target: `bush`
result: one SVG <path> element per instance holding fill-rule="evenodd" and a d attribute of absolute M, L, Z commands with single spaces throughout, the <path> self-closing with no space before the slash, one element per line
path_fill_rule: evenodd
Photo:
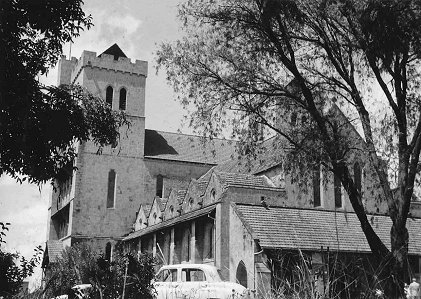
<path fill-rule="evenodd" d="M 47 271 L 46 287 L 44 291 L 47 298 L 53 297 L 65 294 L 71 294 L 71 288 L 76 285 L 81 284 L 91 284 L 93 288 L 90 293 L 91 298 L 108 299 L 123 298 L 127 299 L 142 298 L 152 298 L 153 288 L 150 282 L 154 276 L 154 260 L 150 255 L 144 254 L 137 256 L 130 253 L 124 253 L 120 251 L 115 252 L 112 261 L 107 260 L 102 253 L 96 253 L 87 243 L 80 243 L 66 249 L 59 260 L 50 267 Z"/>

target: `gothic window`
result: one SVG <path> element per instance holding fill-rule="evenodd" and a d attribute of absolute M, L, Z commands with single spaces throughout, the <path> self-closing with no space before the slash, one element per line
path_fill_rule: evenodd
<path fill-rule="evenodd" d="M 320 175 L 320 166 L 318 165 L 314 167 L 313 172 L 313 203 L 314 207 L 318 207 L 321 206 L 321 193 L 320 182 L 321 184 Z"/>
<path fill-rule="evenodd" d="M 126 110 L 126 95 L 127 93 L 125 88 L 121 88 L 120 92 L 119 103 L 119 109 L 122 110 Z"/>
<path fill-rule="evenodd" d="M 105 259 L 109 261 L 111 261 L 111 259 L 112 247 L 110 242 L 109 241 L 106 245 L 105 252 Z"/>
<path fill-rule="evenodd" d="M 335 207 L 337 208 L 341 208 L 342 206 L 342 188 L 340 178 L 335 175 L 334 176 L 334 193 Z"/>
<path fill-rule="evenodd" d="M 212 189 L 210 193 L 211 197 L 211 201 L 214 202 L 216 199 L 216 193 L 215 189 Z"/>
<path fill-rule="evenodd" d="M 163 182 L 163 176 L 161 175 L 157 175 L 156 182 L 156 196 L 159 196 L 161 199 L 163 196 L 163 187 L 164 189 Z"/>
<path fill-rule="evenodd" d="M 247 270 L 245 265 L 243 261 L 240 261 L 237 268 L 236 273 L 236 278 L 237 282 L 246 288 L 247 288 Z"/>
<path fill-rule="evenodd" d="M 106 103 L 110 105 L 111 106 L 112 106 L 113 96 L 113 88 L 110 86 L 109 85 L 106 89 Z"/>
<path fill-rule="evenodd" d="M 358 162 L 355 162 L 354 167 L 354 182 L 357 189 L 360 194 L 361 194 L 362 182 L 362 171 L 361 167 Z"/>
<path fill-rule="evenodd" d="M 291 125 L 294 126 L 296 125 L 297 121 L 297 114 L 296 112 L 292 112 L 291 115 Z"/>
<path fill-rule="evenodd" d="M 108 184 L 107 203 L 107 208 L 114 208 L 115 204 L 115 200 L 116 182 L 116 174 L 115 170 L 111 169 L 109 172 L 108 177 Z"/>

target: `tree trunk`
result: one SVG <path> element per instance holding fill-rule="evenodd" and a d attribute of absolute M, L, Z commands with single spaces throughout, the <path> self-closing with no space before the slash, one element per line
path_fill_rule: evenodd
<path fill-rule="evenodd" d="M 408 231 L 405 224 L 397 220 L 392 226 L 390 234 L 391 238 L 391 242 L 392 254 L 390 261 L 390 275 L 387 281 L 387 295 L 391 298 L 405 298 L 404 293 L 404 282 L 408 280 L 407 274 L 408 274 L 407 268 L 408 264 L 407 265 L 408 244 L 409 238 Z"/>

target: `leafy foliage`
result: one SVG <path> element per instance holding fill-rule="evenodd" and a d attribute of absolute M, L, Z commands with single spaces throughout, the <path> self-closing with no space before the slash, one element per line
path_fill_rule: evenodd
<path fill-rule="evenodd" d="M 7 298 L 11 298 L 19 293 L 22 286 L 23 280 L 33 274 L 35 268 L 39 265 L 43 251 L 40 245 L 34 249 L 35 252 L 32 258 L 29 260 L 17 253 L 12 253 L 1 250 L 1 244 L 6 242 L 0 238 L 0 296 Z M 9 223 L 4 224 L 0 222 L 2 236 L 5 236 L 4 231 L 8 229 Z"/>
<path fill-rule="evenodd" d="M 127 122 L 123 114 L 114 112 L 102 101 L 76 86 L 43 86 L 37 79 L 39 75 L 46 74 L 49 68 L 55 65 L 62 52 L 62 45 L 78 36 L 80 31 L 91 26 L 91 17 L 84 14 L 81 0 L 39 1 L 21 0 L 23 1 L 5 1 L 0 7 L 0 39 L 0 70 L 0 147 L 0 174 L 8 174 L 19 180 L 28 180 L 32 183 L 43 183 L 55 177 L 60 168 L 72 161 L 75 155 L 72 145 L 76 141 L 86 141 L 91 137 L 95 143 L 101 146 L 111 144 L 117 140 L 119 126 Z"/>
<path fill-rule="evenodd" d="M 395 279 L 390 285 L 389 296 L 396 297 L 402 292 L 405 273 L 408 238 L 406 224 L 417 174 L 421 147 L 420 78 L 420 5 L 419 1 L 375 0 L 308 1 L 258 0 L 186 1 L 178 10 L 185 37 L 171 44 L 163 44 L 158 54 L 158 65 L 166 69 L 168 80 L 179 94 L 180 101 L 189 111 L 190 125 L 197 131 L 212 138 L 229 128 L 233 137 L 243 142 L 243 153 L 255 157 L 252 150 L 264 148 L 268 143 L 259 142 L 259 126 L 265 126 L 268 133 L 276 136 L 271 141 L 275 148 L 284 150 L 278 161 L 294 177 L 305 182 L 317 164 L 322 164 L 324 169 L 339 178 L 359 219 L 372 252 L 381 260 L 393 261 L 387 269 Z M 377 236 L 367 218 L 362 196 L 354 181 L 352 162 L 356 160 L 363 160 L 372 168 L 370 180 L 376 182 L 393 223 L 391 230 L 391 251 Z M 364 139 L 355 137 L 355 128 L 359 129 Z M 384 165 L 387 160 L 389 169 Z"/>
<path fill-rule="evenodd" d="M 95 252 L 87 243 L 80 243 L 65 249 L 58 261 L 51 266 L 47 271 L 47 278 L 45 294 L 50 297 L 66 294 L 70 294 L 72 287 L 78 284 L 90 283 L 93 287 L 90 295 L 96 298 L 107 299 L 122 297 L 123 287 L 125 294 L 124 298 L 152 298 L 153 286 L 152 288 L 151 281 L 154 276 L 154 270 L 153 266 L 154 260 L 151 256 L 145 254 L 138 257 L 131 254 L 116 253 L 112 261 L 106 260 L 104 256 Z"/>

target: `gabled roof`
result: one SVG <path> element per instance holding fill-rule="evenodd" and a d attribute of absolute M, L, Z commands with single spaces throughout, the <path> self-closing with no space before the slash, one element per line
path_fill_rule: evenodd
<path fill-rule="evenodd" d="M 177 200 L 180 205 L 183 201 L 187 192 L 187 190 L 185 189 L 180 189 L 182 190 L 178 190 L 177 193 Z"/>
<path fill-rule="evenodd" d="M 215 173 L 223 184 L 226 186 L 242 187 L 257 188 L 276 188 L 274 184 L 265 176 L 257 176 L 249 174 L 223 172 L 215 171 Z"/>
<path fill-rule="evenodd" d="M 114 59 L 117 60 L 118 60 L 118 57 L 123 57 L 127 58 L 127 57 L 123 51 L 121 49 L 115 42 L 114 44 L 98 56 L 100 56 L 104 54 L 106 54 L 114 56 Z"/>
<path fill-rule="evenodd" d="M 220 139 L 214 139 L 210 141 L 203 142 L 203 138 L 199 136 L 188 135 L 177 133 L 172 133 L 145 129 L 145 137 L 144 154 L 145 158 L 189 162 L 214 165 L 230 159 L 232 154 L 235 150 L 235 142 L 233 141 Z"/>
<path fill-rule="evenodd" d="M 355 213 L 349 213 L 310 209 L 299 209 L 280 207 L 271 207 L 267 209 L 259 205 L 255 205 L 239 204 L 237 203 L 232 205 L 242 220 L 252 231 L 253 238 L 257 240 L 262 248 L 275 249 L 287 249 L 320 250 L 322 246 L 325 248 L 329 247 L 331 251 L 360 252 L 371 252 L 370 248 L 362 231 L 360 223 Z M 409 234 L 409 254 L 414 254 L 421 255 L 421 219 L 408 219 L 407 227 Z M 386 246 L 390 248 L 390 234 L 391 221 L 389 216 L 367 215 L 374 229 Z"/>
<path fill-rule="evenodd" d="M 282 156 L 287 152 L 285 149 L 290 147 L 286 141 L 280 136 L 275 136 L 263 141 L 257 146 L 256 150 L 258 158 L 252 160 L 248 160 L 245 158 L 241 158 L 235 157 L 216 166 L 216 170 L 224 172 L 239 173 L 246 173 L 257 174 L 278 165 L 282 164 Z"/>

